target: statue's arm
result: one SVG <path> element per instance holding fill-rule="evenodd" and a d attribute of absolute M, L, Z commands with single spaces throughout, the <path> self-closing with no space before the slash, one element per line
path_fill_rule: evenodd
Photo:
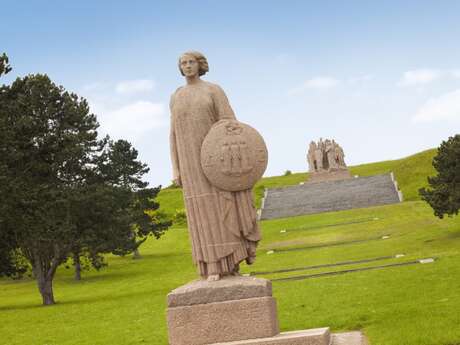
<path fill-rule="evenodd" d="M 172 108 L 173 102 L 173 98 L 174 96 L 171 97 L 170 108 L 171 115 L 170 132 L 170 151 L 173 173 L 173 180 L 176 184 L 181 185 L 180 176 L 179 161 L 178 156 L 176 136 L 174 125 L 174 120 Z"/>
<path fill-rule="evenodd" d="M 216 121 L 225 120 L 236 120 L 235 114 L 234 114 L 233 110 L 230 105 L 227 97 L 225 93 L 220 86 L 213 84 L 212 88 L 213 90 L 213 98 L 216 114 Z"/>

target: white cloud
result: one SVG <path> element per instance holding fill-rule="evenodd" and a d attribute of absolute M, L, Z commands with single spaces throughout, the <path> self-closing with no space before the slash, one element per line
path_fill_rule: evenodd
<path fill-rule="evenodd" d="M 139 79 L 141 80 L 134 80 L 124 81 L 117 83 L 115 87 L 115 91 L 119 94 L 131 94 L 147 92 L 154 90 L 155 84 L 152 80 L 143 79 Z"/>
<path fill-rule="evenodd" d="M 430 99 L 420 108 L 412 119 L 416 123 L 431 122 L 447 120 L 455 120 L 460 121 L 460 89 L 443 95 L 439 97 Z"/>
<path fill-rule="evenodd" d="M 130 141 L 135 142 L 148 132 L 153 129 L 167 125 L 167 119 L 164 105 L 160 103 L 155 103 L 148 101 L 137 101 L 115 109 L 108 109 L 103 105 L 94 105 L 93 108 L 98 116 L 101 127 L 101 132 L 107 133 L 112 137 L 118 139 L 122 138 Z"/>
<path fill-rule="evenodd" d="M 299 86 L 290 90 L 288 94 L 296 94 L 301 93 L 307 90 L 308 89 L 327 89 L 335 87 L 340 84 L 340 80 L 331 77 L 325 76 L 319 76 L 308 80 Z"/>
<path fill-rule="evenodd" d="M 422 85 L 430 83 L 440 78 L 443 74 L 441 71 L 432 69 L 416 69 L 418 70 L 413 70 L 405 72 L 398 85 L 405 86 Z"/>
<path fill-rule="evenodd" d="M 157 128 L 167 125 L 168 121 L 168 117 L 163 102 L 154 101 L 147 95 L 139 95 L 139 93 L 149 91 L 153 89 L 156 84 L 151 80 L 145 79 L 141 80 L 122 81 L 117 83 L 101 83 L 97 82 L 90 84 L 84 86 L 81 91 L 82 95 L 87 98 L 92 112 L 96 115 L 100 124 L 99 131 L 101 135 L 109 134 L 113 139 L 125 139 L 133 143 L 139 142 L 143 137 Z"/>

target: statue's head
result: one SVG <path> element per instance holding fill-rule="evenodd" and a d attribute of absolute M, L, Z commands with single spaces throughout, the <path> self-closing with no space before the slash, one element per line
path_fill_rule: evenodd
<path fill-rule="evenodd" d="M 182 76 L 186 76 L 185 75 L 182 69 L 182 63 L 187 59 L 191 58 L 195 59 L 198 65 L 198 72 L 199 76 L 201 76 L 205 74 L 205 73 L 209 71 L 209 68 L 208 63 L 206 58 L 202 53 L 195 51 L 188 51 L 184 53 L 179 57 L 178 65 L 180 72 Z"/>

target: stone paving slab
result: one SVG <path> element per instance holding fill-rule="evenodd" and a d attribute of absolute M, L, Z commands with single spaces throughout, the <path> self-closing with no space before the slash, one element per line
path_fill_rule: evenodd
<path fill-rule="evenodd" d="M 331 337 L 330 333 L 329 328 L 317 328 L 319 329 L 314 329 L 298 331 L 286 332 L 281 333 L 273 337 L 254 339 L 212 344 L 213 345 L 331 345 Z M 349 345 L 355 345 L 354 343 Z"/>
<path fill-rule="evenodd" d="M 361 332 L 357 331 L 352 331 L 354 332 L 337 333 L 333 334 L 332 337 L 332 341 L 331 345 L 369 345 L 369 343 L 367 339 Z"/>

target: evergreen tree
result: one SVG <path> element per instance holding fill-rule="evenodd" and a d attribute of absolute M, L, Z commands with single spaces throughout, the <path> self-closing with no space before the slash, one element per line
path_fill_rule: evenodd
<path fill-rule="evenodd" d="M 423 188 L 419 190 L 421 196 L 433 209 L 436 216 L 443 218 L 445 214 L 452 216 L 458 214 L 460 207 L 460 135 L 458 134 L 445 141 L 443 141 L 438 149 L 437 155 L 433 158 L 433 165 L 438 174 L 436 176 L 428 178 L 429 188 Z"/>
<path fill-rule="evenodd" d="M 4 237 L 11 239 L 10 247 L 20 251 L 30 263 L 45 305 L 54 303 L 52 281 L 58 266 L 66 260 L 72 244 L 72 235 L 75 225 L 72 221 L 72 205 L 74 197 L 74 187 L 80 183 L 93 154 L 98 150 L 96 117 L 90 113 L 86 101 L 53 84 L 46 75 L 31 75 L 22 79 L 18 78 L 11 86 L 1 86 L 0 91 L 0 172 L 1 185 L 0 230 Z"/>
<path fill-rule="evenodd" d="M 91 210 L 79 213 L 75 247 L 73 248 L 76 280 L 81 279 L 80 264 L 80 257 L 84 257 L 91 265 L 97 269 L 104 265 L 102 254 L 110 252 L 120 256 L 131 252 L 138 253 L 138 248 L 150 235 L 158 239 L 167 229 L 171 225 L 171 221 L 165 218 L 159 218 L 156 212 L 160 205 L 154 200 L 162 187 L 147 188 L 148 184 L 141 179 L 149 170 L 147 165 L 137 160 L 138 152 L 130 143 L 124 140 L 119 140 L 115 142 L 108 140 L 102 153 L 96 160 L 96 173 L 88 180 L 87 187 L 82 194 L 81 203 Z M 106 216 L 100 217 L 102 212 L 107 212 Z"/>

